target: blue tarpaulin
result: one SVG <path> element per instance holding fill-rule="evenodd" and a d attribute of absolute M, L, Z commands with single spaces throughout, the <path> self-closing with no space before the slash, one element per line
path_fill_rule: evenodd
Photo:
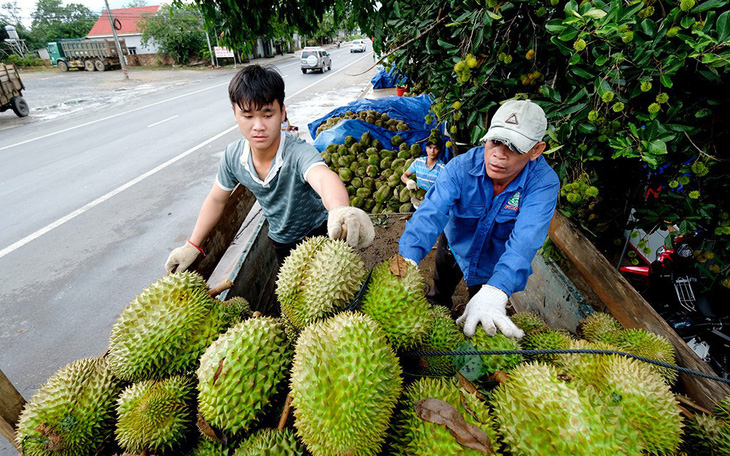
<path fill-rule="evenodd" d="M 361 135 L 366 131 L 370 131 L 373 138 L 378 140 L 386 148 L 392 149 L 391 140 L 395 135 L 399 135 L 410 145 L 419 142 L 425 151 L 425 140 L 429 137 L 432 128 L 437 128 L 443 133 L 443 126 L 438 126 L 434 115 L 434 120 L 427 124 L 424 117 L 429 114 L 432 101 L 430 95 L 425 94 L 415 97 L 399 97 L 395 96 L 375 99 L 366 99 L 358 100 L 337 108 L 308 125 L 311 136 L 315 138 L 313 144 L 320 152 L 325 150 L 329 144 L 344 144 L 345 137 L 349 135 L 359 140 Z M 412 129 L 404 131 L 393 131 L 356 119 L 344 119 L 334 126 L 316 135 L 317 128 L 330 117 L 337 117 L 343 115 L 348 111 L 357 112 L 371 110 L 387 114 L 390 118 L 403 121 Z M 446 163 L 451 157 L 451 149 L 444 147 L 442 158 Z"/>
<path fill-rule="evenodd" d="M 399 84 L 403 84 L 407 83 L 408 79 L 407 77 L 398 72 L 396 67 L 392 67 L 391 69 L 386 71 L 382 65 L 378 65 L 378 71 L 371 81 L 374 89 L 391 88 Z"/>

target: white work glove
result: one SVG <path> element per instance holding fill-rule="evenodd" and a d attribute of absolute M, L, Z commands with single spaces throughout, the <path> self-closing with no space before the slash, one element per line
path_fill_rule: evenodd
<path fill-rule="evenodd" d="M 408 190 L 414 191 L 417 189 L 417 185 L 415 181 L 412 179 L 408 179 L 406 182 L 406 186 Z"/>
<path fill-rule="evenodd" d="M 170 254 L 165 265 L 167 273 L 178 272 L 185 271 L 195 260 L 201 251 L 191 243 L 188 240 L 184 245 L 173 250 Z"/>
<path fill-rule="evenodd" d="M 497 328 L 506 336 L 519 339 L 524 336 L 524 332 L 513 323 L 506 314 L 506 305 L 509 297 L 501 290 L 495 287 L 488 285 L 483 285 L 481 289 L 471 298 L 466 307 L 464 313 L 455 321 L 458 325 L 464 324 L 464 333 L 468 338 L 474 335 L 477 325 L 481 323 L 486 333 L 491 336 L 496 335 Z"/>
<path fill-rule="evenodd" d="M 375 235 L 372 223 L 368 215 L 362 210 L 358 208 L 349 206 L 341 206 L 332 209 L 329 213 L 327 226 L 328 234 L 331 239 L 344 239 L 352 248 L 364 248 L 372 244 Z M 346 233 L 342 233 L 344 224 Z"/>

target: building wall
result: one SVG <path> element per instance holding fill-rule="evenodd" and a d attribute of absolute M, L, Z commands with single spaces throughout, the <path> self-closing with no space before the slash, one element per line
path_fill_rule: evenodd
<path fill-rule="evenodd" d="M 158 49 L 157 45 L 152 41 L 146 46 L 142 46 L 141 42 L 142 38 L 142 34 L 119 34 L 118 38 L 124 38 L 126 45 L 129 50 L 130 54 L 136 54 L 140 55 L 149 54 L 156 54 Z M 97 36 L 87 36 L 87 39 L 114 39 L 113 35 L 99 35 Z"/>

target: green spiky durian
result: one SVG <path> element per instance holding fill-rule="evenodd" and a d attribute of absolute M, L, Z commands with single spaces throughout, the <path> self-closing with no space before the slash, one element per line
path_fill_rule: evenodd
<path fill-rule="evenodd" d="M 150 380 L 133 384 L 123 391 L 117 402 L 117 411 L 116 440 L 123 449 L 130 452 L 140 453 L 146 450 L 157 453 L 179 448 L 194 428 L 195 414 L 192 405 L 195 395 L 193 380 L 186 377 L 174 376 L 160 381 Z"/>
<path fill-rule="evenodd" d="M 261 317 L 246 320 L 231 328 L 210 345 L 200 359 L 200 366 L 197 371 L 198 385 L 198 410 L 206 421 L 215 429 L 228 433 L 235 434 L 250 428 L 270 401 L 287 372 L 292 356 L 292 352 L 282 324 L 274 318 Z"/>
<path fill-rule="evenodd" d="M 598 358 L 593 370 L 588 369 L 572 379 L 575 384 L 587 386 L 594 401 L 602 404 L 622 422 L 630 423 L 638 433 L 647 454 L 663 455 L 675 454 L 680 444 L 683 425 L 678 402 L 667 384 L 646 363 L 619 355 L 603 355 Z"/>
<path fill-rule="evenodd" d="M 512 339 L 505 336 L 501 333 L 498 333 L 494 336 L 489 336 L 479 324 L 476 329 L 473 337 L 469 340 L 476 350 L 517 350 L 520 348 L 517 342 Z M 499 370 L 507 372 L 523 361 L 521 354 L 496 355 L 486 354 L 480 356 L 483 364 L 489 376 Z"/>
<path fill-rule="evenodd" d="M 197 445 L 185 456 L 233 456 L 236 449 L 234 446 L 230 446 L 205 438 L 200 438 Z"/>
<path fill-rule="evenodd" d="M 547 331 L 533 332 L 525 335 L 520 341 L 520 348 L 527 350 L 546 350 L 567 349 L 572 339 L 569 333 L 565 331 L 553 330 L 545 330 Z M 538 360 L 546 362 L 550 362 L 558 355 L 550 354 L 540 354 L 538 355 L 529 355 L 525 357 L 530 360 Z"/>
<path fill-rule="evenodd" d="M 587 372 L 591 372 L 597 368 L 596 366 L 603 354 L 579 353 L 569 353 L 567 354 L 559 354 L 552 359 L 552 363 L 558 367 L 560 371 L 571 376 L 580 376 Z M 585 340 L 571 340 L 566 348 L 574 350 L 603 350 L 618 351 L 617 347 L 603 342 L 592 343 Z"/>
<path fill-rule="evenodd" d="M 314 237 L 306 240 L 298 245 L 285 260 L 278 275 L 276 293 L 281 306 L 282 313 L 296 330 L 301 330 L 314 321 L 328 316 L 346 307 L 360 288 L 365 274 L 364 264 L 360 256 L 344 241 L 334 241 L 324 237 Z"/>
<path fill-rule="evenodd" d="M 425 286 L 423 278 L 416 267 L 407 263 L 400 256 L 380 264 L 373 271 L 367 291 L 359 310 L 373 318 L 381 327 L 396 351 L 411 349 L 417 346 L 425 339 L 432 327 L 434 318 L 428 302 L 425 298 L 424 291 Z M 400 265 L 400 272 L 397 276 L 391 269 L 391 263 Z"/>
<path fill-rule="evenodd" d="M 277 430 L 273 429 L 263 429 L 245 440 L 237 449 L 234 456 L 304 456 L 305 452 L 303 447 L 296 438 L 294 432 L 290 429 Z"/>
<path fill-rule="evenodd" d="M 686 438 L 685 447 L 695 455 L 707 456 L 722 455 L 730 455 L 730 423 L 727 422 L 715 416 L 698 413 L 693 416 L 687 423 Z"/>
<path fill-rule="evenodd" d="M 714 415 L 719 418 L 730 423 L 730 396 L 727 396 L 718 402 L 717 402 L 713 410 Z"/>
<path fill-rule="evenodd" d="M 510 454 L 531 455 L 570 455 L 577 456 L 610 455 L 640 455 L 643 447 L 637 433 L 629 423 L 616 419 L 614 415 L 605 416 L 601 405 L 594 403 L 575 386 L 558 378 L 558 370 L 552 366 L 538 362 L 522 363 L 511 371 L 507 382 L 499 386 L 493 394 L 492 403 L 499 431 Z"/>
<path fill-rule="evenodd" d="M 291 376 L 292 403 L 298 435 L 313 455 L 349 455 L 354 456 L 376 454 L 383 443 L 390 418 L 401 391 L 401 369 L 397 358 L 384 333 L 373 319 L 366 315 L 352 312 L 343 312 L 324 321 L 312 324 L 302 332 L 297 342 Z"/>
<path fill-rule="evenodd" d="M 111 331 L 108 358 L 109 364 L 115 375 L 126 381 L 135 382 L 151 379 L 161 379 L 174 375 L 185 374 L 194 370 L 201 354 L 226 326 L 220 317 L 221 309 L 208 294 L 209 286 L 199 274 L 192 272 L 181 272 L 166 275 L 139 294 L 122 312 Z"/>
<path fill-rule="evenodd" d="M 399 406 L 399 412 L 394 419 L 392 451 L 394 455 L 405 456 L 459 455 L 465 456 L 483 454 L 483 452 L 462 446 L 445 426 L 434 424 L 419 418 L 414 405 L 422 399 L 433 398 L 446 402 L 455 407 L 467 423 L 474 425 L 486 433 L 494 451 L 499 449 L 496 431 L 487 404 L 481 401 L 474 395 L 462 390 L 453 378 L 421 378 L 407 387 Z"/>
<path fill-rule="evenodd" d="M 122 382 L 113 375 L 105 358 L 85 358 L 71 363 L 60 369 L 49 378 L 25 405 L 19 417 L 16 440 L 26 456 L 84 456 L 96 454 L 113 439 L 115 401 L 123 386 Z"/>
<path fill-rule="evenodd" d="M 253 312 L 248 301 L 242 297 L 233 297 L 225 301 L 216 301 L 221 308 L 221 319 L 225 327 L 228 328 L 248 318 L 250 318 Z"/>
<path fill-rule="evenodd" d="M 607 334 L 617 333 L 623 330 L 623 328 L 619 322 L 612 316 L 603 312 L 595 312 L 580 321 L 578 329 L 583 338 L 590 342 L 597 342 L 602 341 L 610 343 L 610 342 L 602 338 Z"/>
<path fill-rule="evenodd" d="M 519 328 L 523 330 L 526 335 L 534 331 L 539 331 L 548 330 L 549 328 L 546 322 L 537 314 L 530 312 L 517 312 L 510 317 L 513 323 Z"/>
<path fill-rule="evenodd" d="M 438 305 L 433 305 L 432 310 L 434 321 L 431 331 L 424 341 L 420 349 L 424 351 L 450 351 L 455 350 L 466 340 L 462 331 L 456 324 L 451 315 L 449 310 L 442 306 Z M 440 356 L 424 356 L 419 359 L 419 364 L 426 375 L 445 376 L 453 375 L 455 372 L 455 368 L 452 355 L 442 355 Z"/>
<path fill-rule="evenodd" d="M 674 347 L 665 337 L 639 329 L 630 329 L 621 331 L 609 339 L 611 343 L 617 346 L 621 350 L 636 355 L 670 364 L 676 364 L 676 357 Z M 669 385 L 673 385 L 678 376 L 678 372 L 673 369 L 656 365 L 651 365 L 651 368 L 661 375 Z"/>

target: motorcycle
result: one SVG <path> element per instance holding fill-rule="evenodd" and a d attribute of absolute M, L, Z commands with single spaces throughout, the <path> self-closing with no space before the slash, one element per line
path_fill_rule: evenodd
<path fill-rule="evenodd" d="M 651 262 L 643 255 L 635 255 L 643 264 L 618 266 L 622 273 L 701 359 L 708 363 L 718 375 L 724 378 L 730 378 L 730 316 L 727 309 L 727 304 L 730 300 L 730 291 L 720 286 L 711 291 L 698 291 L 699 274 L 695 264 L 695 253 L 706 239 L 706 232 L 700 228 L 687 235 L 673 234 L 670 226 L 667 242 L 656 249 L 656 257 Z M 627 239 L 627 244 L 638 252 L 642 250 L 633 244 L 630 235 Z"/>

